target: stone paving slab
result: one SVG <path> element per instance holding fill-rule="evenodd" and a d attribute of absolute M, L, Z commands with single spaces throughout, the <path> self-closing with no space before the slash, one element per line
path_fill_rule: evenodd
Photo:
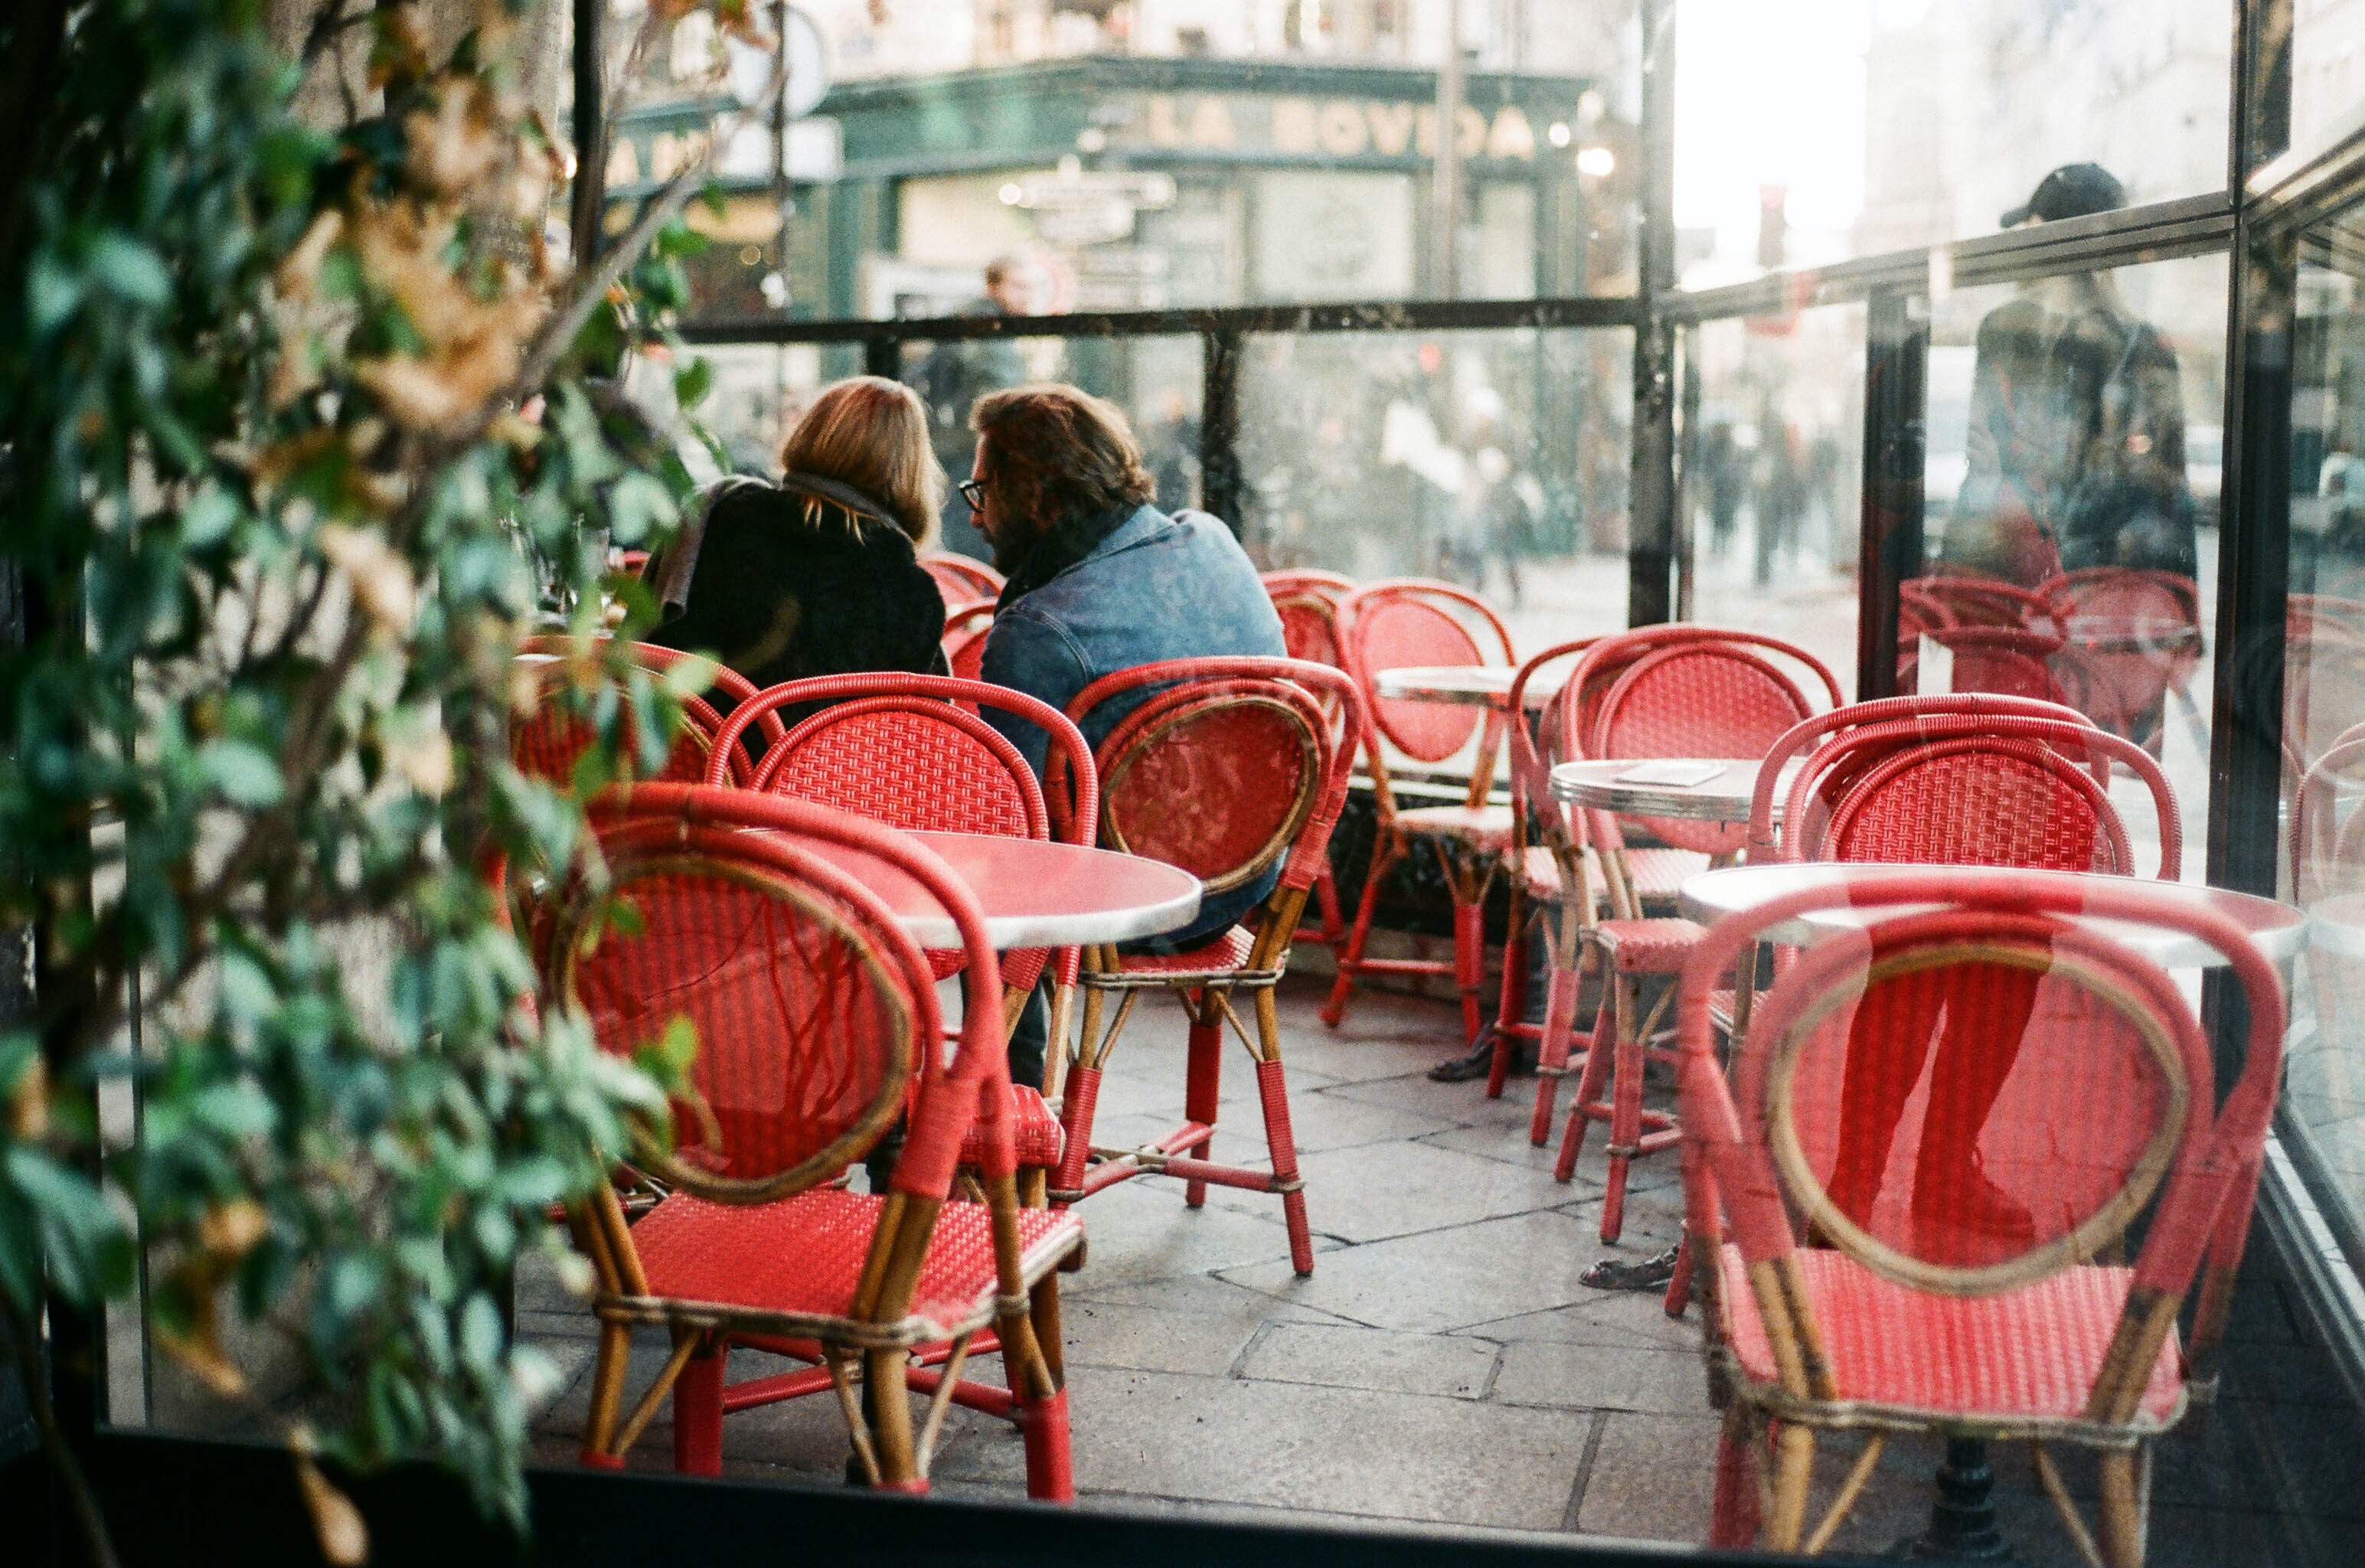
<path fill-rule="evenodd" d="M 1463 1399 L 1137 1372 L 1094 1378 L 1092 1398 L 1072 1405 L 1079 1488 L 1404 1518 L 1548 1530 L 1558 1527 L 1584 1451 L 1585 1428 L 1557 1413 L 1508 1408 Z M 965 1445 L 945 1473 L 957 1477 L 971 1453 Z M 1485 1455 L 1480 1466 L 1451 1462 L 1466 1455 Z"/>
<path fill-rule="evenodd" d="M 1507 1405 L 1552 1406 L 1690 1417 L 1707 1408 L 1703 1361 L 1697 1350 L 1647 1350 L 1529 1339 L 1506 1347 L 1493 1397 Z"/>
<path fill-rule="evenodd" d="M 1239 1369 L 1243 1378 L 1465 1399 L 1485 1398 L 1494 1381 L 1499 1350 L 1492 1343 L 1465 1337 L 1405 1334 L 1370 1328 L 1278 1323 L 1267 1328 L 1248 1351 Z"/>
<path fill-rule="evenodd" d="M 1407 1332 L 1437 1332 L 1568 1305 L 1593 1294 L 1575 1281 L 1596 1247 L 1591 1226 L 1566 1212 L 1546 1210 L 1360 1246 L 1319 1258 L 1314 1276 L 1300 1280 L 1283 1264 L 1259 1264 L 1225 1271 L 1223 1276 L 1292 1303 L 1316 1307 L 1365 1325 Z"/>

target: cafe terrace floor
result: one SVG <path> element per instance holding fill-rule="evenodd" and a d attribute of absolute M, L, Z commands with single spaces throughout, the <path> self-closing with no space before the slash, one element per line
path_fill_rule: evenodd
<path fill-rule="evenodd" d="M 1084 1507 L 1695 1542 L 1706 1534 L 1716 1425 L 1706 1398 L 1697 1321 L 1665 1318 L 1656 1296 L 1592 1292 L 1576 1279 L 1598 1257 L 1599 1139 L 1570 1187 L 1523 1136 L 1533 1081 L 1517 1078 L 1503 1099 L 1424 1078 L 1451 1026 L 1445 1003 L 1365 992 L 1335 1034 L 1315 1017 L 1318 981 L 1298 977 L 1282 993 L 1293 1106 L 1319 1259 L 1313 1278 L 1294 1277 L 1274 1200 L 1218 1187 L 1197 1213 L 1165 1179 L 1126 1182 L 1086 1203 L 1087 1266 L 1063 1282 L 1077 1486 Z M 2222 1397 L 2159 1447 L 2151 1519 L 2151 1562 L 2157 1564 L 2365 1563 L 2365 1432 L 2259 1239 L 2241 1285 Z M 743 1478 L 840 1484 L 849 1448 L 835 1402 L 823 1396 L 732 1416 L 724 1428 L 725 1473 Z M 1100 1142 L 1123 1145 L 1160 1132 L 1181 1104 L 1182 1023 L 1145 1007 L 1121 1043 L 1100 1096 Z M 570 1463 L 588 1395 L 592 1319 L 545 1273 L 521 1284 L 520 1327 L 556 1361 L 566 1382 L 538 1428 L 544 1462 Z M 1935 1445 L 1893 1443 L 1834 1552 L 1875 1552 L 1926 1518 Z M 1006 1424 L 954 1410 L 934 1468 L 938 1495 L 1023 1496 L 1021 1446 Z M 2026 1564 L 2077 1563 L 2022 1449 L 1997 1449 L 1999 1520 Z M 1681 1202 L 1671 1154 L 1639 1163 L 1620 1252 L 1640 1258 L 1676 1237 Z M 1227 1064 L 1221 1142 L 1261 1141 L 1246 1060 Z M 631 1455 L 634 1469 L 669 1465 L 671 1435 L 662 1414 Z M 1847 1438 L 1824 1444 L 1817 1497 L 1827 1498 L 1855 1452 Z M 656 1338 L 639 1348 L 630 1389 L 638 1390 L 665 1357 Z M 2065 1460 L 2072 1489 L 2090 1504 L 2092 1466 Z M 767 1371 L 770 1357 L 741 1351 L 733 1379 Z"/>

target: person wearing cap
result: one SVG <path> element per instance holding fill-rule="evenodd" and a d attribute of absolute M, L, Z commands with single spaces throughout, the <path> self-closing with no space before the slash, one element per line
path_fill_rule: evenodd
<path fill-rule="evenodd" d="M 2030 586 L 2061 571 L 2104 565 L 2155 568 L 2190 577 L 2195 572 L 2196 509 L 2185 472 L 2183 409 L 2177 356 L 2158 331 L 2131 312 L 2107 271 L 2041 278 L 1986 316 L 1978 328 L 1964 481 L 1939 544 L 1938 559 L 1949 567 Z M 2027 201 L 2001 215 L 2004 228 L 2063 221 L 2123 207 L 2127 199 L 2122 184 L 2098 164 L 2081 162 L 2046 174 Z"/>

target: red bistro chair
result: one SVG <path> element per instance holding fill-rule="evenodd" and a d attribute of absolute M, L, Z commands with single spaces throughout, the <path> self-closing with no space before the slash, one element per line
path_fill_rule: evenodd
<path fill-rule="evenodd" d="M 1942 607 L 1955 626 L 2005 628 L 2058 633 L 2058 609 L 2043 587 L 2033 589 L 1996 578 L 1956 571 L 1939 571 L 1902 585 L 1922 599 Z"/>
<path fill-rule="evenodd" d="M 2015 628 L 1976 625 L 1960 625 L 1929 633 L 1930 640 L 1948 649 L 1952 658 L 1951 692 L 1984 692 L 2026 698 L 2069 706 L 2068 696 L 2052 666 L 2066 644 L 2058 634 Z M 1899 682 L 1901 688 L 1919 684 L 1919 647 L 1900 652 Z"/>
<path fill-rule="evenodd" d="M 986 639 L 992 629 L 995 607 L 992 599 L 977 599 L 956 604 L 947 610 L 940 644 L 949 671 L 956 678 L 968 680 L 980 680 Z"/>
<path fill-rule="evenodd" d="M 600 1049 L 627 1058 L 688 1019 L 700 1047 L 672 1110 L 670 1146 L 645 1138 L 633 1158 L 673 1190 L 629 1226 L 611 1190 L 599 1190 L 569 1219 L 597 1271 L 600 1338 L 582 1462 L 614 1470 L 670 1391 L 678 1471 L 718 1474 L 724 1413 L 835 1389 L 865 1473 L 882 1489 L 922 1493 L 945 1411 L 953 1402 L 1013 1419 L 1026 1439 L 1029 1495 L 1061 1502 L 1073 1497 L 1054 1271 L 1081 1251 L 1083 1231 L 1072 1215 L 1016 1204 L 1014 1143 L 989 943 L 972 894 L 939 858 L 898 832 L 830 809 L 742 790 L 663 783 L 606 793 L 589 808 L 612 880 L 607 889 L 576 886 L 559 904 L 545 990 L 587 1020 Z M 966 959 L 967 1020 L 947 1059 L 930 965 L 873 893 L 823 852 L 853 849 L 922 886 L 957 922 Z M 831 1184 L 901 1115 L 909 1125 L 890 1193 L 861 1195 Z M 633 1327 L 668 1328 L 673 1353 L 628 1417 L 621 1406 Z M 807 1363 L 804 1370 L 725 1385 L 727 1353 L 744 1345 Z M 973 1122 L 981 1133 L 983 1203 L 950 1198 L 955 1165 Z M 969 1357 L 1000 1351 L 1007 1390 L 962 1380 Z M 604 918 L 613 893 L 638 912 L 632 928 Z M 916 1438 L 906 1387 L 933 1395 Z M 852 1377 L 858 1358 L 870 1409 L 865 1414 Z"/>
<path fill-rule="evenodd" d="M 922 554 L 918 562 L 936 582 L 947 605 L 981 599 L 992 599 L 998 598 L 1005 579 L 991 566 L 974 558 L 953 553 L 937 551 Z"/>
<path fill-rule="evenodd" d="M 1261 579 L 1282 624 L 1288 656 L 1344 669 L 1345 654 L 1339 613 L 1339 604 L 1357 586 L 1342 575 L 1314 569 L 1288 569 L 1263 573 Z M 1313 892 L 1322 924 L 1311 937 L 1337 952 L 1346 943 L 1348 931 L 1331 868 L 1327 863 L 1317 877 Z"/>
<path fill-rule="evenodd" d="M 1461 993 L 1464 1045 L 1474 1044 L 1481 1029 L 1485 960 L 1483 913 L 1485 899 L 1512 840 L 1511 812 L 1490 802 L 1500 715 L 1444 704 L 1379 699 L 1376 679 L 1386 669 L 1429 666 L 1515 666 L 1510 636 L 1495 612 L 1475 596 L 1450 585 L 1416 579 L 1374 583 L 1349 595 L 1339 605 L 1348 671 L 1360 688 L 1373 730 L 1365 750 L 1378 820 L 1374 846 L 1351 926 L 1337 958 L 1337 977 L 1321 1016 L 1334 1028 L 1340 1021 L 1355 982 L 1363 974 L 1452 975 Z M 1445 874 L 1453 901 L 1454 957 L 1451 963 L 1424 959 L 1372 959 L 1364 957 L 1380 883 L 1417 841 L 1431 846 Z M 1391 786 L 1382 740 L 1415 763 L 1434 765 L 1453 756 L 1474 737 L 1480 742 L 1463 804 L 1400 809 Z"/>
<path fill-rule="evenodd" d="M 1678 1024 L 1687 1225 L 1709 1258 L 1710 1377 L 1725 1406 L 1714 1495 L 1713 1544 L 1819 1551 L 1844 1518 L 1891 1432 L 2028 1439 L 2047 1491 L 2085 1554 L 2124 1568 L 2142 1562 L 2150 1444 L 2181 1417 L 2191 1384 L 2205 1383 L 2247 1233 L 2281 1062 L 2285 1000 L 2271 964 L 2232 921 L 2134 879 L 2049 888 L 2009 869 L 1940 877 L 1906 868 L 1876 882 L 1804 891 L 1719 922 L 1685 964 Z M 1965 1032 L 1946 1077 L 1983 1080 L 1984 1116 L 1945 1113 L 1962 1100 L 1933 1092 L 1909 1174 L 1868 1205 L 1834 1195 L 1844 1168 L 1896 1161 L 1845 1108 L 1850 1076 L 1921 1077 L 1937 1008 L 1992 1018 L 2010 1001 L 2002 1025 Z M 2226 956 L 2248 1002 L 2249 1036 L 2240 1077 L 2219 1106 L 2210 1048 L 2179 988 L 2157 964 L 2064 917 L 2083 913 L 2185 931 Z M 1826 908 L 1936 902 L 1805 948 L 1762 1003 L 1728 1082 L 1713 1045 L 1709 998 L 1743 949 L 1777 924 Z M 1819 1525 L 1805 1529 L 1816 1433 L 1839 1427 L 1874 1434 Z M 2099 1550 L 2070 1501 L 2048 1448 L 2065 1442 L 2101 1450 Z M 2133 1218 L 2151 1214 L 2132 1268 L 2109 1262 Z M 2201 1276 L 2191 1342 L 2180 1344 L 2176 1317 Z M 1999 1195 L 2021 1216 L 2008 1228 L 1992 1223 Z M 1804 1246 L 1796 1215 L 1826 1245 Z"/>
<path fill-rule="evenodd" d="M 596 737 L 591 715 L 600 704 L 629 700 L 597 672 L 612 641 L 604 637 L 579 642 L 561 634 L 526 638 L 519 653 L 537 674 L 538 702 L 532 713 L 510 729 L 510 758 L 521 773 L 563 786 L 571 784 L 576 765 Z M 693 783 L 706 775 L 723 716 L 757 691 L 752 683 L 727 667 L 716 664 L 710 690 L 714 700 L 694 695 L 684 700 L 684 722 L 655 778 Z M 625 643 L 622 653 L 643 670 L 661 673 L 693 656 L 681 651 L 639 643 Z M 767 736 L 775 739 L 786 732 L 773 717 Z M 734 758 L 732 780 L 738 781 L 745 758 Z M 627 712 L 627 734 L 637 734 Z"/>
<path fill-rule="evenodd" d="M 1068 707 L 1078 722 L 1102 703 L 1149 694 L 1118 722 L 1099 746 L 1101 846 L 1171 863 L 1198 876 L 1211 892 L 1241 887 L 1280 866 L 1279 882 L 1249 924 L 1239 925 L 1195 948 L 1171 955 L 1089 950 L 1082 972 L 1083 1021 L 1063 1099 L 1065 1154 L 1051 1196 L 1070 1203 L 1138 1175 L 1161 1173 L 1184 1179 L 1186 1204 L 1201 1207 L 1209 1182 L 1280 1195 L 1295 1271 L 1312 1273 L 1313 1252 L 1285 1089 L 1274 987 L 1283 970 L 1298 919 L 1340 811 L 1364 714 L 1354 682 L 1330 667 L 1286 658 L 1214 657 L 1160 662 L 1111 675 L 1091 684 Z M 1189 1018 L 1184 1120 L 1172 1133 L 1131 1149 L 1093 1148 L 1090 1135 L 1105 1061 L 1141 994 L 1151 990 L 1178 994 Z M 1270 1170 L 1219 1164 L 1209 1157 L 1218 1110 L 1223 1030 L 1227 1023 L 1241 1035 L 1255 1061 Z M 1254 998 L 1253 1038 L 1231 1005 L 1235 991 Z M 1104 1002 L 1116 996 L 1115 1017 L 1101 1031 Z M 1333 730 L 1333 712 L 1347 714 L 1343 736 Z"/>
<path fill-rule="evenodd" d="M 2156 876 L 2171 882 L 2181 875 L 2181 822 L 2171 788 L 2154 759 L 2126 738 L 2100 730 L 2084 716 L 2052 704 L 1988 694 L 1885 699 L 1817 716 L 1781 737 L 1762 763 L 1753 800 L 1750 848 L 1753 859 L 1864 861 L 1986 866 L 2136 875 L 2137 868 L 2124 823 L 2106 794 L 2113 762 L 2128 767 L 2150 790 L 2160 847 Z M 1752 1028 L 1758 994 L 1754 954 L 1743 954 L 1732 999 L 1712 999 L 1712 1016 L 1728 1035 Z M 1690 1252 L 1687 1241 L 1664 1303 L 1670 1316 L 1680 1316 L 1689 1299 Z M 1784 764 L 1805 754 L 1787 794 L 1779 850 L 1775 846 L 1771 808 Z"/>
<path fill-rule="evenodd" d="M 1575 690 L 1563 706 L 1564 754 L 1603 759 L 1665 757 L 1761 757 L 1781 734 L 1814 711 L 1814 702 L 1792 671 L 1810 676 L 1829 706 L 1839 704 L 1838 681 L 1812 655 L 1777 639 L 1718 628 L 1664 625 L 1605 640 L 1583 655 L 1567 682 Z M 1610 869 L 1617 919 L 1590 924 L 1583 936 L 1605 974 L 1602 1001 L 1553 1167 L 1556 1180 L 1571 1181 L 1591 1122 L 1609 1124 L 1608 1166 L 1600 1235 L 1607 1243 L 1619 1239 L 1631 1160 L 1676 1146 L 1679 1134 L 1673 1116 L 1642 1108 L 1643 1075 L 1659 1012 L 1642 1013 L 1642 984 L 1645 978 L 1673 976 L 1701 930 L 1686 918 L 1645 918 L 1617 818 L 1604 812 L 1572 813 Z M 1746 839 L 1742 825 L 1638 817 L 1632 821 L 1673 847 L 1717 862 L 1732 859 Z M 1546 1040 L 1543 1056 L 1565 1064 L 1569 1047 Z M 1552 1092 L 1552 1075 L 1540 1071 L 1539 1099 Z M 1587 900 L 1579 887 L 1568 891 L 1582 912 Z"/>
<path fill-rule="evenodd" d="M 1090 845 L 1098 790 L 1084 739 L 1064 714 L 1009 689 L 946 678 L 888 672 L 820 678 L 770 687 L 734 712 L 723 734 L 724 750 L 759 714 L 818 700 L 833 704 L 801 722 L 767 752 L 751 782 L 754 789 L 852 812 L 902 830 L 961 832 Z M 1015 747 L 979 715 L 979 707 L 1014 714 L 1041 728 L 1049 736 L 1052 765 L 1076 770 L 1076 810 L 1062 796 L 1056 812 L 1047 806 L 1036 776 Z M 1060 1127 L 1043 1099 L 1051 1084 L 1013 1086 L 1021 1163 L 1037 1174 L 1058 1164 Z M 1003 989 L 999 1010 L 1005 1039 L 1051 954 L 1029 948 L 1003 954 L 998 963 Z M 1062 1036 L 1078 958 L 1072 950 L 1061 954 L 1051 1037 Z M 930 956 L 939 980 L 958 972 L 965 956 L 947 952 Z"/>
<path fill-rule="evenodd" d="M 1591 902 L 1596 886 L 1606 887 L 1597 857 L 1569 828 L 1567 809 L 1550 796 L 1548 740 L 1564 729 L 1559 705 L 1573 689 L 1564 684 L 1533 723 L 1513 722 L 1508 726 L 1514 837 L 1506 947 L 1486 1089 L 1489 1099 L 1501 1096 L 1516 1041 L 1532 1039 L 1540 1043 L 1539 1074 L 1564 1072 L 1581 977 L 1578 970 L 1580 933 L 1600 914 Z M 1524 715 L 1527 689 L 1544 666 L 1582 654 L 1602 639 L 1595 636 L 1556 645 L 1530 657 L 1520 668 L 1509 689 L 1506 711 Z M 1538 924 L 1551 947 L 1547 969 L 1546 1016 L 1541 1025 L 1525 1022 L 1528 946 Z M 1530 1141 L 1540 1147 L 1546 1141 L 1550 1096 L 1539 1094 L 1540 1122 Z"/>
<path fill-rule="evenodd" d="M 2071 703 L 2103 727 L 2144 743 L 2157 756 L 2160 745 L 2166 700 L 2172 693 L 2204 751 L 2207 729 L 2188 687 L 2204 646 L 2197 585 L 2180 573 L 2118 566 L 2096 566 L 2072 571 L 2042 585 L 2069 641 L 2052 662 Z M 2080 634 L 2081 622 L 2101 635 Z"/>

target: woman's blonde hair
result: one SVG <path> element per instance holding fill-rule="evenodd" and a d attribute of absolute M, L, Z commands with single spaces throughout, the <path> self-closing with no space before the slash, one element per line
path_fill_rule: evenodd
<path fill-rule="evenodd" d="M 933 541 L 947 487 L 946 477 L 931 448 L 926 408 L 911 388 L 884 377 L 863 375 L 841 380 L 822 390 L 785 436 L 778 456 L 783 468 L 850 486 L 880 504 L 916 545 Z"/>

